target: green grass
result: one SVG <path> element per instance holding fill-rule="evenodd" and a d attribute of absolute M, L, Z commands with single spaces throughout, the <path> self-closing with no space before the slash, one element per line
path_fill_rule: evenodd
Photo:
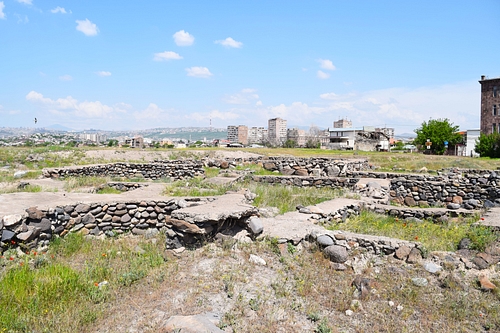
<path fill-rule="evenodd" d="M 287 212 L 296 210 L 296 206 L 301 205 L 306 206 L 313 205 L 336 198 L 342 197 L 345 193 L 341 190 L 333 189 L 325 187 L 321 188 L 311 187 L 277 186 L 259 183 L 252 183 L 247 186 L 248 189 L 257 195 L 257 196 L 253 203 L 258 207 L 278 207 L 280 214 Z"/>
<path fill-rule="evenodd" d="M 256 194 L 257 196 L 253 204 L 259 207 L 277 207 L 281 214 L 287 212 L 296 210 L 296 205 L 301 205 L 305 206 L 312 205 L 343 196 L 344 192 L 341 190 L 326 188 L 286 186 L 275 186 L 263 183 L 255 183 L 248 180 L 239 183 L 228 185 L 216 185 L 205 181 L 200 177 L 187 180 L 177 181 L 167 185 L 163 194 L 169 196 L 192 196 L 196 197 L 221 195 L 229 191 L 236 191 L 245 188 Z"/>
<path fill-rule="evenodd" d="M 110 181 L 110 177 L 84 176 L 82 177 L 69 177 L 65 179 L 65 183 L 64 188 L 67 191 L 71 191 L 79 188 L 86 187 L 98 187 L 104 185 Z"/>
<path fill-rule="evenodd" d="M 112 187 L 107 186 L 97 191 L 97 194 L 122 194 L 123 192 L 119 190 Z"/>
<path fill-rule="evenodd" d="M 218 185 L 205 181 L 203 177 L 196 177 L 186 180 L 176 181 L 166 185 L 165 189 L 163 192 L 164 195 L 171 196 L 190 196 L 197 197 L 210 196 L 221 195 L 225 193 L 229 190 L 235 190 L 237 185 Z"/>
<path fill-rule="evenodd" d="M 146 278 L 160 276 L 162 272 L 169 264 L 165 262 L 162 256 L 163 246 L 163 236 L 160 236 L 157 243 L 151 243 L 137 238 L 134 243 L 128 243 L 126 239 L 109 239 L 104 242 L 99 240 L 85 240 L 82 234 L 69 234 L 63 239 L 57 239 L 52 242 L 48 253 L 32 253 L 19 258 L 13 250 L 6 251 L 0 260 L 0 266 L 6 266 L 0 277 L 0 332 L 77 332 L 99 318 L 105 309 L 104 305 L 120 292 Z M 138 246 L 142 251 L 136 251 Z"/>
<path fill-rule="evenodd" d="M 416 241 L 421 242 L 427 251 L 455 251 L 461 239 L 467 237 L 471 239 L 473 249 L 482 250 L 497 239 L 497 234 L 487 227 L 472 225 L 477 220 L 473 218 L 465 219 L 464 218 L 452 219 L 446 223 L 436 223 L 432 221 L 425 220 L 421 222 L 407 222 L 393 217 L 381 215 L 367 211 L 363 211 L 359 216 L 350 218 L 345 222 L 328 226 L 328 228 L 348 231 L 357 233 L 368 234 L 391 237 L 411 241 Z"/>

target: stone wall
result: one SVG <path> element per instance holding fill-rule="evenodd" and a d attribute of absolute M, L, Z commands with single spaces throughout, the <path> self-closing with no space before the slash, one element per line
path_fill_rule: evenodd
<path fill-rule="evenodd" d="M 282 185 L 304 187 L 312 187 L 310 186 L 319 187 L 346 188 L 353 188 L 355 184 L 359 181 L 359 179 L 353 178 L 331 177 L 323 177 L 301 176 L 252 176 L 252 180 L 256 182 L 266 183 L 276 185 Z"/>
<path fill-rule="evenodd" d="M 149 184 L 148 183 L 144 183 L 124 182 L 109 182 L 97 188 L 96 191 L 98 191 L 108 187 L 123 192 L 130 191 L 149 186 Z"/>
<path fill-rule="evenodd" d="M 399 175 L 399 177 L 391 180 L 390 191 L 390 197 L 392 202 L 409 206 L 423 205 L 426 206 L 445 206 L 450 209 L 457 209 L 461 208 L 470 209 L 476 209 L 495 206 L 500 203 L 500 175 L 493 171 L 480 171 L 466 170 L 468 171 L 453 172 L 440 176 L 420 175 L 416 177 L 409 175 Z"/>
<path fill-rule="evenodd" d="M 368 170 L 370 167 L 367 160 L 348 160 L 324 158 L 300 158 L 278 157 L 269 157 L 260 161 L 265 169 L 271 171 L 277 171 L 284 175 L 310 176 L 321 177 L 340 177 L 345 176 L 350 172 Z"/>
<path fill-rule="evenodd" d="M 193 246 L 214 237 L 216 233 L 238 225 L 244 228 L 249 217 L 257 214 L 257 209 L 253 207 L 241 210 L 236 214 L 217 215 L 212 219 L 195 219 L 183 218 L 182 214 L 175 214 L 184 208 L 212 203 L 218 199 L 214 198 L 187 198 L 185 199 L 173 199 L 162 201 L 130 201 L 118 203 L 79 203 L 56 207 L 44 210 L 33 207 L 26 209 L 26 214 L 16 214 L 3 216 L 0 220 L 1 250 L 14 246 L 19 246 L 26 249 L 33 249 L 47 246 L 52 238 L 58 236 L 62 237 L 71 232 L 80 232 L 86 235 L 104 236 L 113 236 L 128 232 L 135 234 L 156 234 L 161 231 L 167 235 L 167 248 L 177 248 L 183 246 Z"/>
<path fill-rule="evenodd" d="M 190 178 L 204 174 L 203 164 L 201 161 L 189 160 L 178 160 L 174 161 L 165 161 L 149 163 L 123 163 L 123 162 L 99 165 L 46 169 L 43 170 L 43 176 L 49 178 L 79 177 L 80 176 L 106 176 L 124 178 L 142 178 L 154 180 L 158 179 L 167 178 L 175 180 Z"/>

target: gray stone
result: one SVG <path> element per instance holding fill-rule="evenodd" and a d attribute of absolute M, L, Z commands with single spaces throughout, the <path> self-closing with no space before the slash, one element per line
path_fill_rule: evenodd
<path fill-rule="evenodd" d="M 20 233 L 16 235 L 16 238 L 24 242 L 28 242 L 34 239 L 39 236 L 40 232 L 40 228 L 30 227 L 28 231 Z"/>
<path fill-rule="evenodd" d="M 2 232 L 1 241 L 3 242 L 7 242 L 11 241 L 14 238 L 15 234 L 14 232 L 6 229 L 5 228 Z"/>
<path fill-rule="evenodd" d="M 12 215 L 7 215 L 3 217 L 3 223 L 4 227 L 9 227 L 14 226 L 18 224 L 22 221 L 23 217 L 19 214 L 14 214 Z"/>
<path fill-rule="evenodd" d="M 477 268 L 481 270 L 486 269 L 490 266 L 483 258 L 479 257 L 475 257 L 472 261 L 476 266 Z"/>
<path fill-rule="evenodd" d="M 323 249 L 323 253 L 333 262 L 338 263 L 343 263 L 348 260 L 348 255 L 347 250 L 345 247 L 337 245 L 331 245 Z"/>
<path fill-rule="evenodd" d="M 50 233 L 51 231 L 51 227 L 52 225 L 49 219 L 45 218 L 42 218 L 40 222 L 30 222 L 29 225 L 40 229 L 40 231 L 46 233 Z"/>
<path fill-rule="evenodd" d="M 21 178 L 27 174 L 27 171 L 16 171 L 14 174 L 14 178 Z"/>
<path fill-rule="evenodd" d="M 263 232 L 263 227 L 262 222 L 259 217 L 253 216 L 248 219 L 248 226 L 250 230 L 253 234 L 257 235 Z"/>
<path fill-rule="evenodd" d="M 452 209 L 455 210 L 460 208 L 460 204 L 454 203 L 448 203 L 447 206 L 448 209 Z"/>
<path fill-rule="evenodd" d="M 90 211 L 90 206 L 86 204 L 80 204 L 75 207 L 75 211 L 78 213 L 86 213 Z"/>
<path fill-rule="evenodd" d="M 334 244 L 334 240 L 328 235 L 320 235 L 316 240 L 319 245 L 323 247 L 327 247 Z"/>
<path fill-rule="evenodd" d="M 249 261 L 257 265 L 261 265 L 265 266 L 266 265 L 266 261 L 260 257 L 256 255 L 252 254 L 250 254 L 250 256 Z"/>
<path fill-rule="evenodd" d="M 84 225 L 88 224 L 92 224 L 96 222 L 96 220 L 94 216 L 89 212 L 82 217 L 81 221 Z"/>
<path fill-rule="evenodd" d="M 412 278 L 412 282 L 415 286 L 424 287 L 428 285 L 428 280 L 425 278 L 420 278 L 416 277 L 418 278 Z"/>
<path fill-rule="evenodd" d="M 131 221 L 131 216 L 128 214 L 124 214 L 126 215 L 121 216 L 120 220 L 122 224 L 123 223 L 127 223 Z"/>
<path fill-rule="evenodd" d="M 209 333 L 223 333 L 225 332 L 216 326 L 219 322 L 219 318 L 212 314 L 185 316 L 174 316 L 169 318 L 165 324 L 163 328 L 165 332 L 175 332 L 177 331 L 185 333 L 196 333 L 200 332 Z"/>
<path fill-rule="evenodd" d="M 459 250 L 464 249 L 469 249 L 472 243 L 472 241 L 468 238 L 465 238 L 461 239 L 458 245 L 458 248 Z"/>
<path fill-rule="evenodd" d="M 430 273 L 435 274 L 441 271 L 442 269 L 443 268 L 439 265 L 433 262 L 425 262 L 424 265 L 424 269 Z"/>

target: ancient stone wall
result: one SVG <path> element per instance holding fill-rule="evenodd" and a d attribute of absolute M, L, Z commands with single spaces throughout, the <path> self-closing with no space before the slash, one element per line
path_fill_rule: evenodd
<path fill-rule="evenodd" d="M 175 180 L 190 178 L 204 174 L 203 164 L 201 161 L 187 160 L 177 160 L 175 161 L 165 161 L 149 163 L 126 163 L 122 162 L 98 165 L 72 167 L 48 169 L 43 169 L 43 176 L 49 178 L 79 177 L 80 176 L 106 176 L 122 178 L 142 178 L 154 180 L 165 178 L 169 178 Z"/>
<path fill-rule="evenodd" d="M 500 175 L 493 171 L 477 171 L 469 170 L 462 173 L 450 173 L 446 175 L 436 177 L 427 175 L 420 175 L 416 177 L 400 174 L 399 177 L 391 180 L 390 193 L 391 201 L 400 204 L 411 206 L 445 206 L 450 209 L 457 209 L 461 208 L 470 209 L 476 209 L 486 207 L 491 207 L 496 204 L 500 203 Z"/>
<path fill-rule="evenodd" d="M 267 183 L 269 184 L 280 185 L 296 186 L 301 187 L 321 187 L 344 188 L 353 188 L 355 184 L 360 180 L 355 178 L 331 177 L 322 177 L 300 176 L 252 176 L 252 180 L 256 182 Z"/>
<path fill-rule="evenodd" d="M 176 248 L 187 245 L 193 246 L 215 236 L 217 232 L 239 225 L 244 228 L 249 217 L 258 213 L 255 207 L 250 207 L 240 211 L 235 215 L 229 214 L 215 217 L 215 219 L 203 219 L 199 220 L 186 218 L 174 212 L 187 207 L 207 204 L 217 200 L 216 198 L 188 198 L 186 199 L 174 199 L 162 201 L 130 201 L 118 203 L 78 203 L 44 210 L 33 207 L 26 209 L 26 214 L 16 214 L 3 216 L 0 220 L 1 248 L 20 245 L 28 249 L 47 246 L 52 238 L 58 236 L 62 237 L 71 232 L 80 232 L 86 235 L 104 236 L 113 236 L 128 232 L 135 234 L 156 234 L 161 231 L 167 235 L 167 248 Z"/>
<path fill-rule="evenodd" d="M 340 177 L 345 176 L 350 172 L 369 170 L 370 168 L 367 160 L 348 160 L 324 158 L 305 158 L 269 157 L 260 161 L 265 169 L 271 171 L 277 171 L 284 175 L 308 176 L 323 177 Z"/>

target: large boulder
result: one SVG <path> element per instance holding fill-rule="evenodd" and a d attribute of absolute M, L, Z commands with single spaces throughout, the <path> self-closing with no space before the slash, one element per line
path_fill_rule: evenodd
<path fill-rule="evenodd" d="M 347 261 L 348 257 L 347 249 L 343 246 L 335 245 L 331 245 L 326 247 L 323 251 L 323 252 L 330 260 L 331 261 L 335 263 L 343 263 Z"/>

